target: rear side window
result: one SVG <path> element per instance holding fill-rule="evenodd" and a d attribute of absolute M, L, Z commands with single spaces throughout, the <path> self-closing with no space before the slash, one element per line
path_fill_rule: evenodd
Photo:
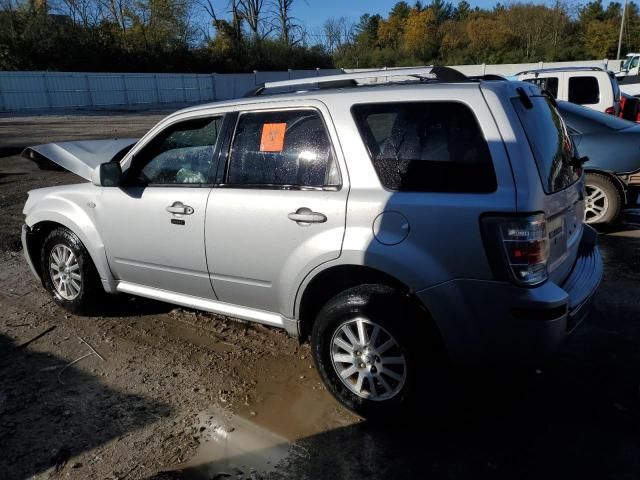
<path fill-rule="evenodd" d="M 546 90 L 556 99 L 558 95 L 558 83 L 559 85 L 558 77 L 547 77 L 545 78 L 536 78 L 526 79 L 525 81 L 539 86 L 542 90 Z"/>
<path fill-rule="evenodd" d="M 527 109 L 520 98 L 513 98 L 512 103 L 521 122 L 537 166 L 545 192 L 549 194 L 562 190 L 572 184 L 579 179 L 579 173 L 569 164 L 575 155 L 574 146 L 567 128 L 558 111 L 549 98 L 542 96 L 531 96 L 532 107 Z"/>
<path fill-rule="evenodd" d="M 578 77 L 573 77 L 569 78 L 569 85 L 568 83 L 569 92 L 568 101 L 574 103 L 584 105 L 591 104 L 595 104 L 599 103 L 600 97 L 600 93 L 598 81 L 596 77 L 588 76 L 580 76 Z"/>
<path fill-rule="evenodd" d="M 319 188 L 340 186 L 340 179 L 334 153 L 324 124 L 318 112 L 314 110 L 285 110 L 287 111 L 247 113 L 240 116 L 233 141 L 226 183 L 235 186 L 276 187 L 314 187 Z"/>
<path fill-rule="evenodd" d="M 488 146 L 473 112 L 466 105 L 456 102 L 404 102 L 397 103 L 360 104 L 352 107 L 352 113 L 381 183 L 388 189 L 400 191 L 484 193 L 495 191 L 498 186 Z"/>

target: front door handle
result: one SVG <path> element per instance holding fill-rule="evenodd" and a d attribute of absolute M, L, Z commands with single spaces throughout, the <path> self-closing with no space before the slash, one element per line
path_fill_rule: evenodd
<path fill-rule="evenodd" d="M 318 212 L 313 212 L 311 209 L 304 207 L 298 209 L 294 212 L 288 214 L 289 219 L 303 225 L 313 223 L 323 223 L 327 221 L 327 217 L 323 214 Z"/>
<path fill-rule="evenodd" d="M 194 209 L 191 206 L 185 205 L 181 202 L 177 201 L 170 206 L 166 207 L 166 211 L 173 214 L 190 215 L 194 213 Z"/>

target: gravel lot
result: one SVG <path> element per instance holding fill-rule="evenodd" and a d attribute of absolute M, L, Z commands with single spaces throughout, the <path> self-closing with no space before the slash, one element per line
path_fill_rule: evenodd
<path fill-rule="evenodd" d="M 606 278 L 596 298 L 594 312 L 551 363 L 523 371 L 461 372 L 459 385 L 437 412 L 418 411 L 408 424 L 375 426 L 346 412 L 325 392 L 311 363 L 309 349 L 279 331 L 151 301 L 123 296 L 114 297 L 98 318 L 73 316 L 58 308 L 33 279 L 22 257 L 19 242 L 22 206 L 30 189 L 82 180 L 66 172 L 42 171 L 17 155 L 22 146 L 57 140 L 140 136 L 167 112 L 147 112 L 0 118 L 0 430 L 0 478 L 140 479 L 145 478 L 399 479 L 403 478 L 640 479 L 640 231 L 631 214 L 617 227 L 599 236 L 605 260 Z"/>

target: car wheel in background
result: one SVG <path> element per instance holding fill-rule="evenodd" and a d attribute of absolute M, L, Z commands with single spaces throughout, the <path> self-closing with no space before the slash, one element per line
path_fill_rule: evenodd
<path fill-rule="evenodd" d="M 585 176 L 586 191 L 585 206 L 585 223 L 592 224 L 606 224 L 614 222 L 618 217 L 622 204 L 621 194 L 612 181 L 606 176 L 588 172 Z"/>
<path fill-rule="evenodd" d="M 86 249 L 79 238 L 72 232 L 66 228 L 60 227 L 49 233 L 44 240 L 41 252 L 41 270 L 44 286 L 53 296 L 55 302 L 73 313 L 89 313 L 103 290 L 95 267 Z"/>

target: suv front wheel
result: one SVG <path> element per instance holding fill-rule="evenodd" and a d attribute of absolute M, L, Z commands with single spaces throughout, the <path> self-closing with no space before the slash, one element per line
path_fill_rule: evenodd
<path fill-rule="evenodd" d="M 418 326 L 409 302 L 396 289 L 381 285 L 361 285 L 347 290 L 332 298 L 321 310 L 313 327 L 311 341 L 314 360 L 321 376 L 330 392 L 347 408 L 366 418 L 379 418 L 401 415 L 404 405 L 417 395 L 417 383 L 428 382 L 430 374 L 436 366 L 436 348 L 431 348 L 434 342 L 421 337 L 420 332 L 427 330 Z"/>
<path fill-rule="evenodd" d="M 64 227 L 59 227 L 49 233 L 44 240 L 41 253 L 41 269 L 44 286 L 53 296 L 54 301 L 65 309 L 77 314 L 90 313 L 98 296 L 103 292 L 97 271 L 89 254 L 79 238 L 71 231 Z"/>

